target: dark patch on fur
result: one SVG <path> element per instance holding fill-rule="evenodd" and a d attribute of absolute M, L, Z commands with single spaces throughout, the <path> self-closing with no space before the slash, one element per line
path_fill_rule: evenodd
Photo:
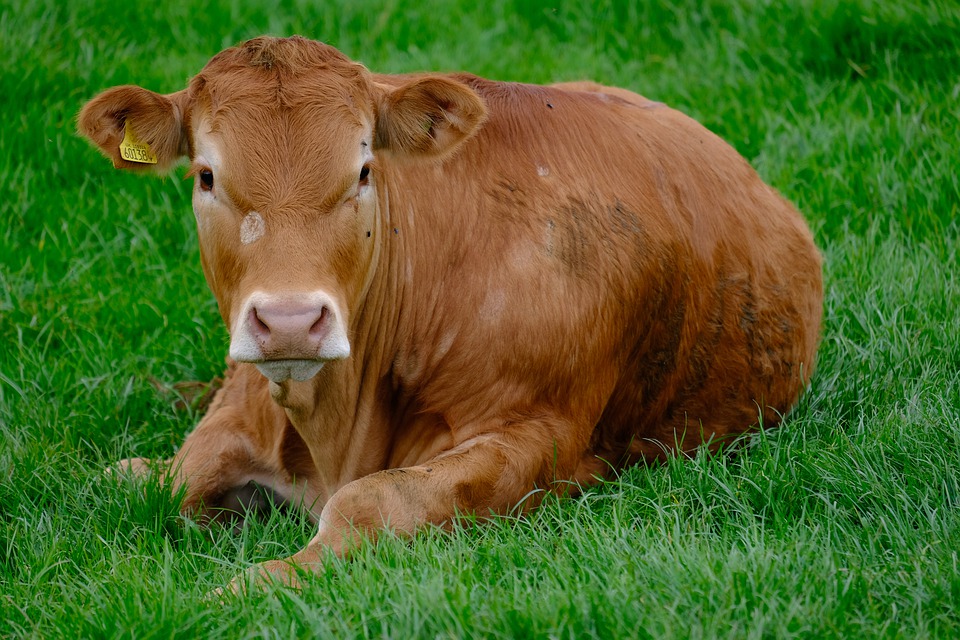
<path fill-rule="evenodd" d="M 646 236 L 646 232 L 638 216 L 635 212 L 628 208 L 618 200 L 613 205 L 606 208 L 608 218 L 611 222 L 611 229 L 616 232 L 626 235 L 637 235 Z"/>
<path fill-rule="evenodd" d="M 651 325 L 649 332 L 650 337 L 642 343 L 647 352 L 630 360 L 638 363 L 634 373 L 637 387 L 642 390 L 643 399 L 649 403 L 659 396 L 668 380 L 675 373 L 687 313 L 686 286 L 678 288 L 667 287 L 665 279 L 660 279 L 649 305 L 650 316 L 648 320 Z M 676 273 L 678 266 L 676 256 L 666 252 L 660 256 L 658 268 L 659 273 Z"/>
<path fill-rule="evenodd" d="M 566 224 L 560 225 L 563 232 L 557 257 L 565 265 L 572 274 L 582 277 L 586 269 L 587 255 L 587 232 L 585 218 L 592 214 L 582 207 L 569 207 L 561 212 L 566 215 Z"/>

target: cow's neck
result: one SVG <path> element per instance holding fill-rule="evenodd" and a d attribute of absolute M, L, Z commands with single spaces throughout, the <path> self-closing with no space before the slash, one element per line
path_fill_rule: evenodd
<path fill-rule="evenodd" d="M 314 481 L 321 500 L 325 500 L 346 483 L 384 468 L 387 464 L 392 448 L 390 423 L 394 418 L 388 410 L 394 404 L 389 396 L 389 376 L 396 350 L 400 308 L 406 292 L 402 276 L 405 235 L 400 232 L 401 223 L 394 218 L 389 201 L 389 186 L 385 183 L 381 189 L 375 229 L 371 230 L 371 240 L 378 243 L 360 302 L 351 322 L 351 355 L 348 359 L 329 363 L 311 381 L 271 384 L 272 398 L 285 408 L 289 418 L 310 448 L 317 474 Z"/>

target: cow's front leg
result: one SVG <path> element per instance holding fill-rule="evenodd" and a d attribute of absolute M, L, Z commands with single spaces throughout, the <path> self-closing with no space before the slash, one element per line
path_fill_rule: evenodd
<path fill-rule="evenodd" d="M 459 514 L 472 514 L 481 517 L 507 513 L 517 508 L 524 511 L 540 503 L 544 490 L 570 486 L 554 480 L 573 478 L 586 446 L 571 442 L 557 442 L 546 434 L 564 431 L 533 428 L 526 434 L 515 431 L 480 435 L 448 452 L 417 466 L 378 472 L 347 484 L 331 497 L 321 513 L 318 533 L 303 550 L 284 560 L 272 561 L 253 568 L 251 572 L 237 578 L 231 586 L 232 591 L 242 590 L 252 581 L 266 579 L 297 586 L 297 569 L 316 570 L 329 552 L 342 557 L 358 545 L 362 538 L 373 539 L 384 529 L 406 537 L 430 524 L 448 528 Z M 570 427 L 565 433 L 576 433 Z"/>
<path fill-rule="evenodd" d="M 174 494 L 183 491 L 181 513 L 198 516 L 204 522 L 225 510 L 239 511 L 246 503 L 243 496 L 252 496 L 249 483 L 254 482 L 284 495 L 286 486 L 292 484 L 270 459 L 269 451 L 261 451 L 249 436 L 245 418 L 224 410 L 207 415 L 186 439 L 175 456 L 166 460 L 153 460 L 145 458 L 133 458 L 122 460 L 109 467 L 107 472 L 112 475 L 139 479 L 154 477 Z"/>
<path fill-rule="evenodd" d="M 231 409 L 222 409 L 206 416 L 197 427 L 185 440 L 182 446 L 163 472 L 163 481 L 175 493 L 183 491 L 181 512 L 197 516 L 203 521 L 213 518 L 231 503 L 230 497 L 256 477 L 274 475 L 264 453 L 249 436 L 247 420 Z"/>
<path fill-rule="evenodd" d="M 182 512 L 196 516 L 205 521 L 226 510 L 236 511 L 258 495 L 249 488 L 252 482 L 268 489 L 277 497 L 303 503 L 309 510 L 317 500 L 307 484 L 314 470 L 305 444 L 290 423 L 284 411 L 269 399 L 266 380 L 250 365 L 237 365 L 230 368 L 223 387 L 218 391 L 207 413 L 173 458 L 167 461 L 155 462 L 140 458 L 127 459 L 113 466 L 112 471 L 140 476 L 156 469 L 162 483 L 175 494 L 183 490 Z"/>

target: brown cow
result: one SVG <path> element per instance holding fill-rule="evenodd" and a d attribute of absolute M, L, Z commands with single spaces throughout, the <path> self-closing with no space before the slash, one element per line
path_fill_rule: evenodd
<path fill-rule="evenodd" d="M 291 566 L 316 566 L 327 550 L 340 554 L 384 527 L 408 535 L 428 524 L 449 525 L 457 513 L 499 514 L 536 505 L 543 491 L 588 485 L 628 464 L 725 442 L 756 425 L 774 426 L 795 402 L 812 372 L 823 304 L 820 259 L 803 218 L 728 145 L 686 116 L 628 91 L 583 82 L 549 87 L 495 82 L 465 74 L 375 75 L 327 45 L 300 38 L 258 38 L 217 54 L 183 91 L 163 96 L 132 85 L 108 90 L 83 107 L 78 126 L 119 168 L 167 170 L 184 157 L 189 159 L 203 270 L 231 334 L 230 355 L 236 362 L 206 415 L 169 464 L 168 476 L 175 488 L 186 484 L 185 510 L 207 516 L 252 480 L 310 511 L 320 530 L 303 551 L 261 569 L 291 581 Z M 125 462 L 136 472 L 148 468 L 142 459 Z"/>

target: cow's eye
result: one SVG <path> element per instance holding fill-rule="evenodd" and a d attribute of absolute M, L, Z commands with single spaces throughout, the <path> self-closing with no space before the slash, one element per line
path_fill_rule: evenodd
<path fill-rule="evenodd" d="M 369 178 L 370 169 L 368 165 L 364 165 L 361 170 L 359 176 L 359 180 L 358 182 L 359 186 L 364 186 L 368 184 Z"/>
<path fill-rule="evenodd" d="M 199 177 L 201 189 L 205 191 L 210 191 L 213 189 L 214 181 L 212 170 L 204 169 L 199 172 Z"/>

